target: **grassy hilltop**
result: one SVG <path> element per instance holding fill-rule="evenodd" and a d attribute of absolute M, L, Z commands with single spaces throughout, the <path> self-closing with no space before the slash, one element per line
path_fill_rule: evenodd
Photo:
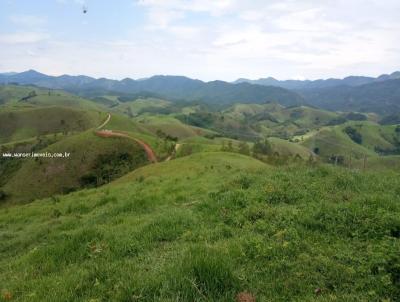
<path fill-rule="evenodd" d="M 233 301 L 238 294 L 246 292 L 261 301 L 395 301 L 399 296 L 399 243 L 400 226 L 399 179 L 393 172 L 363 173 L 325 166 L 315 167 L 305 165 L 276 168 L 246 156 L 230 153 L 210 152 L 143 167 L 100 189 L 85 190 L 65 196 L 39 200 L 28 205 L 3 208 L 0 213 L 2 243 L 0 264 L 3 269 L 0 279 L 2 291 L 10 293 L 14 301 Z"/>

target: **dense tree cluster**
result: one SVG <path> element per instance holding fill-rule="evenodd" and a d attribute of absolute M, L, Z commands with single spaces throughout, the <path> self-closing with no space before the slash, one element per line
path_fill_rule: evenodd
<path fill-rule="evenodd" d="M 360 144 L 362 143 L 362 136 L 354 127 L 348 126 L 343 130 L 355 143 Z"/>

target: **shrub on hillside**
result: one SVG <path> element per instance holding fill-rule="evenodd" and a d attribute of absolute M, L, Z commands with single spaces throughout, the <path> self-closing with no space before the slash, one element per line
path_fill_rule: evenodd
<path fill-rule="evenodd" d="M 268 155 L 272 154 L 272 147 L 270 143 L 266 138 L 264 141 L 262 141 L 260 140 L 255 143 L 253 147 L 253 153 L 255 154 Z"/>
<path fill-rule="evenodd" d="M 193 126 L 206 128 L 211 126 L 213 124 L 216 117 L 212 114 L 207 112 L 194 112 L 196 113 L 191 113 L 187 115 L 181 115 L 177 116 L 178 119 L 184 123 L 188 124 Z"/>
<path fill-rule="evenodd" d="M 346 115 L 346 117 L 347 119 L 353 121 L 363 121 L 367 120 L 367 116 L 363 114 L 359 113 L 351 112 Z"/>
<path fill-rule="evenodd" d="M 7 194 L 2 190 L 0 190 L 0 201 L 4 201 L 7 197 Z"/>
<path fill-rule="evenodd" d="M 348 126 L 343 130 L 355 143 L 360 144 L 362 143 L 362 135 L 354 128 L 350 126 Z"/>
<path fill-rule="evenodd" d="M 347 120 L 347 119 L 343 117 L 338 117 L 336 118 L 335 118 L 331 120 L 326 123 L 327 126 L 333 126 L 342 124 L 348 121 Z"/>
<path fill-rule="evenodd" d="M 26 101 L 37 96 L 37 95 L 36 91 L 32 91 L 28 93 L 28 95 L 20 99 L 19 101 Z"/>
<path fill-rule="evenodd" d="M 113 180 L 123 175 L 132 170 L 136 167 L 145 162 L 145 156 L 144 152 L 139 153 L 135 156 L 129 153 L 124 152 L 122 153 L 114 152 L 109 154 L 103 154 L 98 157 L 91 172 L 82 176 L 80 179 L 80 184 L 84 187 L 93 187 L 102 185 L 108 183 Z"/>

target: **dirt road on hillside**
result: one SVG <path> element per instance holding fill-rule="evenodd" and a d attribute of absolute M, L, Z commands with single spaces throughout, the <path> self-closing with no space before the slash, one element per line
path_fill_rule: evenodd
<path fill-rule="evenodd" d="M 150 146 L 146 143 L 136 138 L 132 137 L 128 134 L 124 132 L 120 131 L 106 130 L 100 130 L 95 132 L 95 134 L 101 137 L 107 137 L 105 138 L 112 137 L 122 137 L 130 139 L 135 141 L 136 142 L 145 150 L 148 160 L 156 164 L 157 160 L 157 159 L 154 152 Z"/>
<path fill-rule="evenodd" d="M 108 116 L 107 118 L 101 125 L 97 127 L 97 130 L 99 130 L 103 128 L 103 127 L 107 125 L 111 118 L 111 114 L 109 113 L 108 112 Z"/>
<path fill-rule="evenodd" d="M 176 155 L 176 153 L 181 146 L 181 144 L 177 144 L 176 143 L 174 152 Z M 173 154 L 172 154 L 168 157 L 167 157 L 165 161 L 170 161 L 172 158 Z"/>
<path fill-rule="evenodd" d="M 101 137 L 122 137 L 130 139 L 135 141 L 136 142 L 145 150 L 148 160 L 152 162 L 157 162 L 157 159 L 154 152 L 149 145 L 142 141 L 136 138 L 132 137 L 128 134 L 124 132 L 120 131 L 106 130 L 100 130 L 103 128 L 108 124 L 111 118 L 111 113 L 108 113 L 108 117 L 107 118 L 100 126 L 96 128 L 95 134 Z"/>

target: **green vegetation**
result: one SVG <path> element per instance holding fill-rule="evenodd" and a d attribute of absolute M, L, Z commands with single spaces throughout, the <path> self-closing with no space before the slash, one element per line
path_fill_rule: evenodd
<path fill-rule="evenodd" d="M 399 229 L 400 225 L 399 178 L 394 172 L 360 173 L 333 167 L 296 165 L 292 167 L 273 168 L 246 156 L 228 153 L 203 153 L 164 163 L 144 167 L 101 189 L 80 191 L 64 197 L 57 197 L 36 201 L 28 205 L 21 205 L 0 209 L 2 240 L 0 264 L 3 268 L 0 281 L 3 297 L 7 292 L 16 301 L 55 301 L 92 300 L 125 301 L 140 299 L 146 301 L 233 301 L 239 292 L 249 292 L 260 301 L 332 301 L 363 301 L 396 300 L 399 296 Z"/>
<path fill-rule="evenodd" d="M 359 86 L 336 86 L 317 89 L 303 90 L 301 93 L 304 98 L 312 105 L 331 110 L 349 111 L 370 112 L 374 112 L 380 114 L 389 114 L 398 113 L 400 110 L 399 100 L 400 94 L 399 83 L 400 85 L 400 79 L 397 77 L 392 80 L 374 82 Z"/>
<path fill-rule="evenodd" d="M 272 147 L 270 143 L 266 138 L 264 141 L 258 140 L 260 141 L 255 142 L 253 146 L 253 153 L 263 155 L 271 155 L 272 153 Z"/>
<path fill-rule="evenodd" d="M 0 106 L 3 106 L 13 108 L 21 108 L 25 107 L 29 108 L 33 107 L 52 106 L 56 106 L 71 107 L 89 110 L 97 110 L 102 108 L 94 102 L 84 99 L 75 95 L 70 94 L 63 91 L 28 86 L 8 85 L 0 85 Z"/>
<path fill-rule="evenodd" d="M 161 130 L 167 134 L 174 137 L 178 137 L 180 139 L 199 135 L 201 136 L 212 132 L 196 127 L 188 126 L 175 118 L 170 116 L 160 115 L 143 115 L 134 120 L 138 123 L 144 128 L 154 134 L 156 134 L 158 130 Z"/>
<path fill-rule="evenodd" d="M 100 154 L 96 159 L 93 166 L 88 174 L 83 175 L 80 179 L 82 186 L 89 187 L 95 186 L 100 186 L 120 177 L 133 170 L 137 168 L 145 162 L 144 153 L 137 150 L 134 150 L 141 155 L 133 154 L 132 150 L 130 150 L 122 153 L 120 148 L 119 150 L 112 153 L 106 154 Z"/>
<path fill-rule="evenodd" d="M 53 107 L 30 108 L 5 110 L 0 110 L 0 144 L 15 141 L 22 140 L 52 133 L 61 133 L 65 135 L 71 132 L 80 132 L 97 126 L 104 120 L 106 115 L 104 113 L 93 111 L 86 111 L 69 108 Z"/>
<path fill-rule="evenodd" d="M 172 104 L 169 102 L 164 100 L 154 99 L 137 99 L 130 102 L 125 102 L 117 106 L 113 107 L 113 111 L 125 114 L 130 117 L 134 117 L 147 112 L 150 113 L 163 113 L 168 113 L 167 108 Z"/>
<path fill-rule="evenodd" d="M 362 135 L 354 128 L 350 126 L 347 126 L 344 130 L 344 131 L 354 142 L 358 144 L 362 144 Z"/>
<path fill-rule="evenodd" d="M 7 159 L 11 164 L 18 162 L 20 167 L 7 172 L 7 182 L 3 185 L 3 189 L 11 202 L 26 202 L 36 199 L 50 196 L 54 194 L 67 193 L 88 185 L 99 185 L 110 181 L 144 164 L 147 160 L 141 147 L 133 141 L 122 138 L 103 138 L 95 136 L 90 130 L 81 134 L 75 135 L 62 140 L 43 149 L 39 152 L 58 153 L 63 153 L 67 152 L 71 155 L 66 158 L 37 158 L 21 159 L 17 158 Z M 92 177 L 96 177 L 95 182 Z M 91 183 L 88 179 L 92 179 Z"/>

